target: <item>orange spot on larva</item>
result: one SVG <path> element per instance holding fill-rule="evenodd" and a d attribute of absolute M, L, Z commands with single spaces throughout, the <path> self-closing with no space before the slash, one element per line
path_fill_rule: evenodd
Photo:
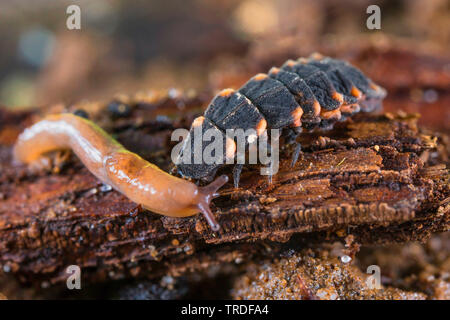
<path fill-rule="evenodd" d="M 295 65 L 295 61 L 294 61 L 290 59 L 286 62 L 286 65 L 291 67 Z"/>
<path fill-rule="evenodd" d="M 321 115 L 322 118 L 327 120 L 330 119 L 337 119 L 337 120 L 341 118 L 341 115 L 340 108 L 330 111 L 326 111 L 322 110 Z"/>
<path fill-rule="evenodd" d="M 372 82 L 370 84 L 370 88 L 376 91 L 380 91 L 381 90 L 379 86 Z"/>
<path fill-rule="evenodd" d="M 320 104 L 316 99 L 313 104 L 314 114 L 314 116 L 318 116 L 320 114 L 321 110 L 321 108 Z"/>
<path fill-rule="evenodd" d="M 267 75 L 263 73 L 260 73 L 256 75 L 252 78 L 255 80 L 259 81 L 267 78 L 268 77 Z"/>
<path fill-rule="evenodd" d="M 236 151 L 236 144 L 233 139 L 227 137 L 226 140 L 226 151 L 225 149 L 226 157 L 227 159 L 231 159 L 234 158 Z"/>
<path fill-rule="evenodd" d="M 259 136 L 266 130 L 267 126 L 267 121 L 265 119 L 261 119 L 258 123 L 256 127 L 257 135 Z"/>
<path fill-rule="evenodd" d="M 300 58 L 299 57 L 297 61 L 300 63 L 305 64 L 309 61 L 305 58 L 303 57 Z"/>
<path fill-rule="evenodd" d="M 301 125 L 301 118 L 303 114 L 303 111 L 301 107 L 297 107 L 291 114 L 293 119 L 293 126 L 296 127 L 300 127 Z"/>
<path fill-rule="evenodd" d="M 280 69 L 276 67 L 272 67 L 269 72 L 271 74 L 277 74 L 278 73 Z"/>
<path fill-rule="evenodd" d="M 235 90 L 230 88 L 222 90 L 219 94 L 219 96 L 224 97 L 225 97 L 229 96 L 235 92 Z"/>
<path fill-rule="evenodd" d="M 332 94 L 332 98 L 335 100 L 340 102 L 341 105 L 344 101 L 343 95 L 339 93 L 336 91 Z"/>
<path fill-rule="evenodd" d="M 311 54 L 310 57 L 315 60 L 319 60 L 323 59 L 323 55 L 317 52 L 315 52 Z"/>
<path fill-rule="evenodd" d="M 203 116 L 199 116 L 201 117 L 197 117 L 196 120 L 195 118 L 192 124 L 192 127 L 197 127 L 202 125 L 204 121 L 205 118 Z"/>
<path fill-rule="evenodd" d="M 358 99 L 360 99 L 362 97 L 362 93 L 359 89 L 354 86 L 353 86 L 351 90 L 351 95 L 357 98 Z"/>

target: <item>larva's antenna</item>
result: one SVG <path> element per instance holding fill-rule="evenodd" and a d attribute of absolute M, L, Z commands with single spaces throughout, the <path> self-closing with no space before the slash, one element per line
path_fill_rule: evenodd
<path fill-rule="evenodd" d="M 199 187 L 199 200 L 197 206 L 198 208 L 205 217 L 210 226 L 213 231 L 217 231 L 221 228 L 214 216 L 209 206 L 212 199 L 219 195 L 217 192 L 222 186 L 228 182 L 228 177 L 225 175 L 221 175 L 208 185 L 203 187 Z"/>

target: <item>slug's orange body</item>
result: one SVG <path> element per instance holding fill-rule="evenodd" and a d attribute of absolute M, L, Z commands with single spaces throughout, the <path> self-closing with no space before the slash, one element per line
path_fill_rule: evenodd
<path fill-rule="evenodd" d="M 14 159 L 24 163 L 30 163 L 37 160 L 46 152 L 63 149 L 71 149 L 92 173 L 99 179 L 125 195 L 131 200 L 154 212 L 167 216 L 178 217 L 186 217 L 202 212 L 211 226 L 213 230 L 218 230 L 219 226 L 209 208 L 210 201 L 216 194 L 217 190 L 227 182 L 228 178 L 223 175 L 207 186 L 199 187 L 189 181 L 172 176 L 142 158 L 138 155 L 127 150 L 119 143 L 92 122 L 81 117 L 71 114 L 50 115 L 24 131 L 19 137 L 14 148 Z"/>

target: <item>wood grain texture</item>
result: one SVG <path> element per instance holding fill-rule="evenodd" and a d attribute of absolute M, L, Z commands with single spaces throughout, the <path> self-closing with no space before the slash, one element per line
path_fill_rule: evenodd
<path fill-rule="evenodd" d="M 55 161 L 49 170 L 32 171 L 27 167 L 11 163 L 11 145 L 14 135 L 38 117 L 34 112 L 18 114 L 2 110 L 0 118 L 0 142 L 0 265 L 24 281 L 62 281 L 66 278 L 65 267 L 77 263 L 84 271 L 83 276 L 95 281 L 128 277 L 155 277 L 168 273 L 174 275 L 228 262 L 240 262 L 256 256 L 269 255 L 286 248 L 300 248 L 312 243 L 342 239 L 351 234 L 361 243 L 377 243 L 426 239 L 434 232 L 444 231 L 449 229 L 449 174 L 445 161 L 445 149 L 436 148 L 444 142 L 417 127 L 415 116 L 363 115 L 337 125 L 333 130 L 302 135 L 303 153 L 295 167 L 289 167 L 291 147 L 281 149 L 280 171 L 269 184 L 266 176 L 259 176 L 259 167 L 246 167 L 242 175 L 240 188 L 236 190 L 229 184 L 221 191 L 222 195 L 214 201 L 213 210 L 222 227 L 218 233 L 213 233 L 202 216 L 182 219 L 163 217 L 144 210 L 117 192 L 108 190 L 73 156 L 62 162 Z M 193 100 L 181 97 L 181 101 L 156 100 L 149 104 L 130 99 L 133 113 L 125 119 L 109 119 L 92 107 L 92 117 L 126 146 L 166 170 L 170 170 L 170 133 L 176 127 L 187 127 L 202 105 L 202 99 Z M 181 102 L 185 110 L 169 120 L 161 117 L 162 113 L 174 114 Z M 229 174 L 230 167 L 223 170 Z"/>

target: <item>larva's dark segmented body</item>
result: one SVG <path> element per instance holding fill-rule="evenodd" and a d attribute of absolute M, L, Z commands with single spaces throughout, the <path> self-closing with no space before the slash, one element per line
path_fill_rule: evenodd
<path fill-rule="evenodd" d="M 212 101 L 202 117 L 196 118 L 193 123 L 188 138 L 179 155 L 185 158 L 186 153 L 190 152 L 191 162 L 187 164 L 181 163 L 177 165 L 178 172 L 185 177 L 197 179 L 214 177 L 217 170 L 224 164 L 225 160 L 236 156 L 236 143 L 231 139 L 226 137 L 225 130 L 230 129 L 255 129 L 259 137 L 267 129 L 282 129 L 291 137 L 290 141 L 294 142 L 296 137 L 303 129 L 310 130 L 317 128 L 330 129 L 336 121 L 341 121 L 352 115 L 361 111 L 370 112 L 381 107 L 381 103 L 386 94 L 384 89 L 375 84 L 358 69 L 344 61 L 322 56 L 318 54 L 314 54 L 307 58 L 301 58 L 296 61 L 289 60 L 283 64 L 281 68 L 272 68 L 268 74 L 258 74 L 252 78 L 238 90 L 226 89 L 220 92 Z M 224 147 L 224 161 L 219 164 L 195 163 L 193 153 L 194 129 L 200 127 L 203 133 L 210 129 L 216 130 L 223 137 Z M 234 172 L 235 186 L 237 186 L 242 165 L 236 165 Z M 299 143 L 293 156 L 293 164 L 297 160 L 300 150 Z M 202 141 L 202 151 L 206 148 L 210 142 Z"/>

